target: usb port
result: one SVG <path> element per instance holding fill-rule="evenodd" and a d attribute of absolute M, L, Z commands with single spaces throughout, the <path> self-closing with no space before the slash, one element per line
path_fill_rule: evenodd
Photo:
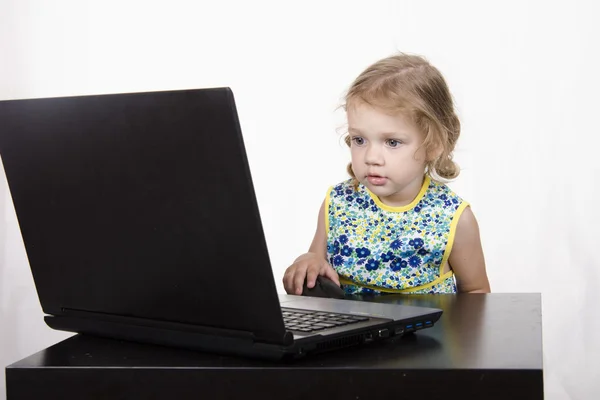
<path fill-rule="evenodd" d="M 415 328 L 418 329 L 422 329 L 423 327 L 423 323 L 421 322 L 419 322 L 415 324 Z"/>
<path fill-rule="evenodd" d="M 433 325 L 432 321 L 426 321 L 425 324 L 425 326 L 429 326 L 428 327 Z"/>
<path fill-rule="evenodd" d="M 407 331 L 413 330 L 414 326 L 411 324 L 408 325 L 407 324 L 405 328 L 406 330 Z"/>
<path fill-rule="evenodd" d="M 394 331 L 395 336 L 396 335 L 400 335 L 404 333 L 404 328 L 402 327 L 396 327 Z"/>

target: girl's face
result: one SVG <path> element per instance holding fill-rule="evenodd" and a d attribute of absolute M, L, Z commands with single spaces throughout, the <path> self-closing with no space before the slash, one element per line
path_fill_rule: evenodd
<path fill-rule="evenodd" d="M 420 147 L 423 142 L 423 136 L 411 119 L 402 115 L 391 115 L 361 102 L 357 102 L 348 106 L 347 114 L 351 147 L 351 158 L 353 171 L 357 179 L 372 192 L 379 197 L 383 203 L 392 206 L 401 206 L 411 203 L 420 191 L 424 177 L 426 161 L 426 152 L 424 148 Z"/>

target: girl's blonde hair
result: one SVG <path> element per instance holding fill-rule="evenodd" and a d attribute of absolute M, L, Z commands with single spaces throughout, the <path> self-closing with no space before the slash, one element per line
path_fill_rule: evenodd
<path fill-rule="evenodd" d="M 385 58 L 367 67 L 354 81 L 345 97 L 345 110 L 358 102 L 362 102 L 391 114 L 401 114 L 411 118 L 424 135 L 423 145 L 427 153 L 426 167 L 427 173 L 434 178 L 452 179 L 458 176 L 459 168 L 452 158 L 452 153 L 460 134 L 460 122 L 455 113 L 453 100 L 445 80 L 440 72 L 421 56 L 400 54 Z M 350 163 L 347 168 L 356 186 L 358 183 Z M 345 138 L 346 145 L 350 146 L 350 138 L 347 134 Z"/>

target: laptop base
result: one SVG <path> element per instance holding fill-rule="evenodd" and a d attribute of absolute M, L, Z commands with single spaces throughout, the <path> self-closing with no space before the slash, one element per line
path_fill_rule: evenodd
<path fill-rule="evenodd" d="M 154 326 L 146 326 L 119 322 L 68 316 L 52 316 L 48 315 L 43 318 L 50 328 L 57 330 L 134 342 L 166 346 L 219 354 L 247 357 L 258 359 L 277 361 L 289 361 L 302 358 L 309 354 L 317 354 L 349 347 L 359 346 L 388 338 L 374 336 L 369 328 L 355 332 L 351 335 L 342 335 L 324 340 L 317 335 L 299 342 L 297 341 L 288 346 L 256 342 L 251 336 L 239 337 L 209 334 L 191 330 L 178 330 L 171 328 L 162 328 Z"/>
<path fill-rule="evenodd" d="M 211 335 L 197 332 L 128 324 L 117 322 L 74 317 L 56 316 L 45 316 L 44 319 L 47 325 L 53 329 L 77 333 L 136 342 L 182 348 L 207 352 L 273 360 L 278 360 L 293 357 L 293 347 L 288 348 L 281 346 L 254 342 L 251 338 L 232 337 Z"/>

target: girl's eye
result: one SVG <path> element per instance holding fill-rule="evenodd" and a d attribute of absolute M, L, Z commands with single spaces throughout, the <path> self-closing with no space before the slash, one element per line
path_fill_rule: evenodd
<path fill-rule="evenodd" d="M 360 145 L 359 146 L 364 144 L 364 139 L 360 137 L 353 137 L 352 140 L 356 145 Z"/>
<path fill-rule="evenodd" d="M 400 141 L 393 139 L 389 139 L 387 142 L 388 146 L 392 147 L 393 148 L 398 146 L 402 143 Z"/>

